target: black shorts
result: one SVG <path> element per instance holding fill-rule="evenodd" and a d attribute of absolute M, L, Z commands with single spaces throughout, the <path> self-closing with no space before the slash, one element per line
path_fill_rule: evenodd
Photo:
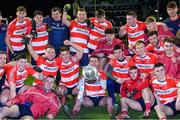
<path fill-rule="evenodd" d="M 26 115 L 34 117 L 33 116 L 33 115 L 30 109 L 30 105 L 31 107 L 30 103 L 26 103 L 24 104 L 18 104 L 20 114 L 19 117 L 20 118 Z"/>
<path fill-rule="evenodd" d="M 138 99 L 135 101 L 139 102 L 139 103 L 141 106 L 144 112 L 146 109 L 145 103 L 143 98 L 142 97 Z M 151 107 L 151 110 L 153 110 L 155 105 L 156 105 L 156 99 Z"/>
<path fill-rule="evenodd" d="M 172 109 L 174 114 L 180 113 L 180 111 L 177 111 L 175 106 L 176 102 L 176 101 L 177 100 L 173 101 L 170 103 L 165 104 L 165 106 L 167 106 L 171 108 Z"/>
<path fill-rule="evenodd" d="M 94 105 L 94 106 L 98 106 L 99 102 L 104 96 L 94 97 L 87 96 L 92 100 L 92 101 Z"/>
<path fill-rule="evenodd" d="M 77 86 L 75 86 L 71 88 L 69 88 L 65 86 L 65 88 L 66 88 L 68 93 L 67 94 L 73 95 L 72 93 L 73 89 Z"/>

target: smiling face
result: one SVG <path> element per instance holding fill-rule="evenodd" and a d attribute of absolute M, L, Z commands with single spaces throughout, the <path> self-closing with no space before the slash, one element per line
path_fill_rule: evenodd
<path fill-rule="evenodd" d="M 77 14 L 77 21 L 80 22 L 84 22 L 87 18 L 86 12 L 84 11 L 78 11 Z"/>
<path fill-rule="evenodd" d="M 126 23 L 130 26 L 134 26 L 136 23 L 136 18 L 132 16 L 128 15 L 126 17 Z"/>
<path fill-rule="evenodd" d="M 18 60 L 17 67 L 19 71 L 24 71 L 27 65 L 27 59 L 24 59 L 22 58 Z"/>
<path fill-rule="evenodd" d="M 133 70 L 129 70 L 129 74 L 131 79 L 134 80 L 138 77 L 138 69 L 131 69 Z"/>
<path fill-rule="evenodd" d="M 98 58 L 94 57 L 92 57 L 91 59 L 90 57 L 89 65 L 94 66 L 92 67 L 98 68 L 100 63 L 99 62 Z"/>
<path fill-rule="evenodd" d="M 55 50 L 52 48 L 47 48 L 45 54 L 46 59 L 49 60 L 53 60 L 55 56 Z"/>
<path fill-rule="evenodd" d="M 167 12 L 170 17 L 174 17 L 177 16 L 178 8 L 177 7 L 173 8 L 168 8 L 167 6 Z"/>
<path fill-rule="evenodd" d="M 16 14 L 19 22 L 23 22 L 27 14 L 26 11 L 17 11 Z"/>
<path fill-rule="evenodd" d="M 61 14 L 57 9 L 55 12 L 54 10 L 51 14 L 52 18 L 56 21 L 62 20 L 61 19 L 62 12 Z"/>
<path fill-rule="evenodd" d="M 156 34 L 151 35 L 153 36 L 149 36 L 149 39 L 148 37 L 150 44 L 152 44 L 154 46 L 156 46 L 158 43 L 158 38 Z"/>
<path fill-rule="evenodd" d="M 122 49 L 116 49 L 115 51 L 114 49 L 114 54 L 117 59 L 119 59 L 123 58 L 123 56 L 124 54 Z"/>
<path fill-rule="evenodd" d="M 137 56 L 144 57 L 146 55 L 145 46 L 143 43 L 139 43 L 141 44 L 135 46 L 137 54 L 139 55 Z"/>
<path fill-rule="evenodd" d="M 166 80 L 164 79 L 166 75 L 165 74 L 165 68 L 162 66 L 161 66 L 159 67 L 154 68 L 154 75 L 158 78 L 156 79 L 163 81 L 161 80 Z"/>
<path fill-rule="evenodd" d="M 46 91 L 47 92 L 51 91 L 52 87 L 53 89 L 54 82 L 54 78 L 52 77 L 46 77 L 44 81 L 44 88 Z"/>
<path fill-rule="evenodd" d="M 174 43 L 166 42 L 165 41 L 163 46 L 165 51 L 167 55 L 169 55 L 173 54 L 174 50 Z"/>

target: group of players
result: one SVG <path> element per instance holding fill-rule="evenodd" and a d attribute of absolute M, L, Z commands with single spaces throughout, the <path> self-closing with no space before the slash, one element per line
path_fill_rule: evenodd
<path fill-rule="evenodd" d="M 115 37 L 112 24 L 105 18 L 105 11 L 100 9 L 95 12 L 95 17 L 88 18 L 85 9 L 81 8 L 77 10 L 77 18 L 70 20 L 67 14 L 70 8 L 70 4 L 64 5 L 63 12 L 57 7 L 51 8 L 51 17 L 43 17 L 43 12 L 39 10 L 34 11 L 33 19 L 26 17 L 27 13 L 25 6 L 19 6 L 16 12 L 17 18 L 10 23 L 7 28 L 5 40 L 8 49 L 8 53 L 0 51 L 0 74 L 1 80 L 0 109 L 0 119 L 8 117 L 12 118 L 31 119 L 36 119 L 47 113 L 47 119 L 54 119 L 61 107 L 66 105 L 66 98 L 67 94 L 73 95 L 74 105 L 71 114 L 76 115 L 80 112 L 81 106 L 91 107 L 96 106 L 101 106 L 106 107 L 110 116 L 119 119 L 124 119 L 129 118 L 128 111 L 129 108 L 140 111 L 144 111 L 144 117 L 150 117 L 151 109 L 155 109 L 159 119 L 166 120 L 168 115 L 174 115 L 178 113 L 180 109 L 180 85 L 179 81 L 180 65 L 180 42 L 179 37 L 180 17 L 177 13 L 178 9 L 176 2 L 169 2 L 167 6 L 167 12 L 170 17 L 166 19 L 164 23 L 156 22 L 156 19 L 152 16 L 147 17 L 146 22 L 138 21 L 136 13 L 133 11 L 128 12 L 126 18 L 127 24 L 120 27 L 119 34 L 120 38 L 127 34 L 128 46 L 125 45 L 123 41 Z M 98 77 L 93 78 L 93 80 L 86 80 L 85 76 L 81 75 L 81 70 L 87 66 L 94 66 L 98 72 Z M 115 93 L 120 94 L 120 103 L 121 113 L 114 117 L 116 101 Z M 31 87 L 25 83 L 25 81 L 31 74 L 35 79 Z M 84 88 L 83 96 L 83 100 L 78 97 L 81 88 Z M 27 49 L 30 56 L 30 62 L 25 54 Z M 54 83 L 56 79 L 56 86 L 54 89 Z M 85 85 L 80 84 L 83 80 Z"/>

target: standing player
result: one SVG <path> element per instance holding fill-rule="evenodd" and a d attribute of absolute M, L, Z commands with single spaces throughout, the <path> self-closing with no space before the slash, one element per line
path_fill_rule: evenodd
<path fill-rule="evenodd" d="M 16 13 L 17 17 L 8 25 L 5 41 L 10 53 L 9 54 L 9 60 L 11 60 L 19 53 L 24 53 L 25 51 L 25 46 L 22 42 L 22 38 L 23 36 L 28 34 L 30 33 L 31 25 L 31 19 L 24 17 L 27 15 L 26 8 L 23 6 L 19 6 L 18 8 L 17 6 Z"/>
<path fill-rule="evenodd" d="M 6 62 L 7 57 L 6 59 L 6 53 L 2 51 L 0 51 L 0 93 L 2 91 L 2 87 L 4 83 L 5 79 L 5 72 L 3 68 Z"/>
<path fill-rule="evenodd" d="M 42 23 L 44 22 L 42 22 L 43 20 L 43 12 L 39 10 L 35 10 L 33 14 L 33 17 L 35 21 L 36 27 L 37 37 L 32 39 L 31 43 L 34 50 L 38 55 L 43 55 L 45 52 L 48 45 L 48 34 L 46 25 Z M 32 65 L 36 65 L 36 61 L 31 57 L 31 63 Z"/>
<path fill-rule="evenodd" d="M 73 43 L 78 45 L 84 49 L 84 53 L 82 58 L 80 62 L 81 67 L 82 66 L 86 66 L 88 63 L 88 59 L 89 61 L 88 56 L 89 52 L 87 46 L 88 41 L 89 37 L 89 28 L 88 28 L 86 20 L 87 20 L 87 15 L 85 9 L 82 8 L 78 9 L 77 16 L 77 18 L 73 20 L 69 21 L 67 19 L 67 13 L 68 7 L 66 4 L 64 7 L 63 16 L 63 20 L 62 20 L 64 24 L 68 27 L 69 27 L 70 33 L 70 41 L 73 42 Z M 70 47 L 70 51 L 72 55 L 76 54 L 77 50 L 73 49 L 75 48 Z"/>
<path fill-rule="evenodd" d="M 166 70 L 164 65 L 161 63 L 156 63 L 154 67 L 154 72 L 156 77 L 151 80 L 151 85 L 154 92 L 156 98 L 157 104 L 154 108 L 157 114 L 159 119 L 162 120 L 167 120 L 167 116 L 169 116 L 177 114 L 180 110 L 180 83 L 173 78 L 166 76 L 165 71 Z"/>
<path fill-rule="evenodd" d="M 145 23 L 137 20 L 137 14 L 133 11 L 131 11 L 127 13 L 126 18 L 126 22 L 127 22 L 125 26 L 120 27 L 119 36 L 121 37 L 125 35 L 126 33 L 128 36 L 128 44 L 130 45 L 128 45 L 130 52 L 131 50 L 130 54 L 132 54 L 136 53 L 135 48 L 134 50 L 134 45 L 135 45 L 137 41 L 142 40 L 140 41 L 145 41 L 145 32 L 144 32 L 146 28 L 146 27 Z"/>
<path fill-rule="evenodd" d="M 177 4 L 173 1 L 172 1 L 168 3 L 167 6 L 167 12 L 169 16 L 169 18 L 168 18 L 163 21 L 170 29 L 175 36 L 176 36 L 177 31 L 180 29 L 180 15 L 178 13 L 178 8 Z"/>
<path fill-rule="evenodd" d="M 146 27 L 149 32 L 152 31 L 157 31 L 158 33 L 158 39 L 159 41 L 163 41 L 166 37 L 175 37 L 175 36 L 165 24 L 163 23 L 156 22 L 156 18 L 152 16 L 148 16 L 150 17 L 147 17 L 145 23 L 146 21 Z"/>
<path fill-rule="evenodd" d="M 91 54 L 94 50 L 96 50 L 98 42 L 97 39 L 102 38 L 106 37 L 105 36 L 105 30 L 108 29 L 112 29 L 113 26 L 112 25 L 109 21 L 105 19 L 105 11 L 101 9 L 97 10 L 95 13 L 95 17 L 93 17 L 89 18 L 90 22 L 91 25 L 92 23 L 92 25 L 90 29 L 88 45 L 87 45 L 89 49 L 89 53 Z"/>
<path fill-rule="evenodd" d="M 37 119 L 44 115 L 47 111 L 47 115 L 46 118 L 50 120 L 54 119 L 56 116 L 59 110 L 61 105 L 60 106 L 59 98 L 52 92 L 52 88 L 54 84 L 54 77 L 49 75 L 44 80 L 44 84 L 43 86 L 39 85 L 29 88 L 28 90 L 23 93 L 18 95 L 14 98 L 12 100 L 8 101 L 7 106 L 5 107 L 0 108 L 1 110 L 0 115 L 0 119 L 3 119 L 7 117 L 16 118 L 14 119 L 32 120 Z M 27 102 L 31 103 L 28 106 Z"/>
<path fill-rule="evenodd" d="M 3 18 L 2 19 L 2 14 L 0 11 L 0 43 L 1 47 L 0 45 L 0 51 L 2 51 L 6 52 L 7 51 L 7 47 L 5 43 L 5 39 L 7 27 L 7 25 L 2 22 Z"/>
<path fill-rule="evenodd" d="M 67 39 L 70 39 L 68 38 L 69 32 L 69 30 L 68 29 L 62 21 L 61 16 L 62 16 L 62 12 L 61 12 L 60 8 L 56 7 L 53 7 L 51 10 L 51 17 L 45 17 L 43 21 L 46 23 L 47 23 L 48 27 L 49 37 L 49 45 L 52 45 L 54 47 L 56 54 L 56 56 L 59 56 L 60 51 L 60 47 L 63 46 L 63 42 Z"/>

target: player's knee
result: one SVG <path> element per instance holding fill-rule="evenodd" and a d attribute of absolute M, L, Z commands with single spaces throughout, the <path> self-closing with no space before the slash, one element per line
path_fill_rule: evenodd
<path fill-rule="evenodd" d="M 6 96 L 2 96 L 4 97 L 1 97 L 0 101 L 2 105 L 6 105 L 7 101 L 8 103 L 9 98 Z"/>
<path fill-rule="evenodd" d="M 175 106 L 177 111 L 180 111 L 180 104 L 178 104 L 180 103 L 176 104 L 176 106 Z"/>
<path fill-rule="evenodd" d="M 160 109 L 162 107 L 159 105 L 155 105 L 154 108 L 156 110 Z"/>

